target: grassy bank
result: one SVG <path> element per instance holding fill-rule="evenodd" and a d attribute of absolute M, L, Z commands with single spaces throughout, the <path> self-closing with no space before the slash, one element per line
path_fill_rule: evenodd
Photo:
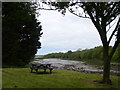
<path fill-rule="evenodd" d="M 2 71 L 2 76 L 3 74 L 2 79 L 3 79 L 2 86 L 4 88 L 117 88 L 118 86 L 118 77 L 120 80 L 120 77 L 115 76 L 111 76 L 112 82 L 113 80 L 113 85 L 107 85 L 99 84 L 95 82 L 92 81 L 100 79 L 102 78 L 102 75 L 92 74 L 87 74 L 73 71 L 63 70 L 53 70 L 53 73 L 51 74 L 40 74 L 30 73 L 30 69 L 28 68 L 4 68 Z"/>

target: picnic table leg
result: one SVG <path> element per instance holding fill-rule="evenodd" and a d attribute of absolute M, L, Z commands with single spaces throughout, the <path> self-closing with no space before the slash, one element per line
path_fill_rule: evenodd
<path fill-rule="evenodd" d="M 38 72 L 38 69 L 35 69 L 36 73 Z"/>
<path fill-rule="evenodd" d="M 52 70 L 54 69 L 50 69 L 50 73 L 52 73 Z"/>
<path fill-rule="evenodd" d="M 46 69 L 44 69 L 44 72 L 46 72 Z"/>

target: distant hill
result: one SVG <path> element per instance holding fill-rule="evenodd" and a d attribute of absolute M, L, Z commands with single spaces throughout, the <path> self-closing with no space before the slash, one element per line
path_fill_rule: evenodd
<path fill-rule="evenodd" d="M 59 53 L 61 52 L 57 53 L 51 53 L 44 55 L 44 58 L 58 58 L 65 59 L 80 60 L 95 60 L 93 61 L 97 60 L 98 62 L 98 60 L 102 61 L 103 59 L 103 47 L 102 46 L 98 46 L 90 49 L 80 50 L 79 50 L 72 52 L 70 49 L 68 52 L 64 53 Z M 112 62 L 119 62 L 120 64 L 120 46 L 117 47 L 119 48 L 117 48 L 115 53 L 114 54 L 112 58 Z M 112 46 L 111 47 L 110 45 L 109 50 L 111 50 Z"/>
<path fill-rule="evenodd" d="M 35 55 L 35 58 L 43 58 L 45 56 L 43 55 Z"/>

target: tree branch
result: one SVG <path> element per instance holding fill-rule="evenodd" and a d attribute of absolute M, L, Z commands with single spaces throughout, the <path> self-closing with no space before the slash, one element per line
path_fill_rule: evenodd
<path fill-rule="evenodd" d="M 108 32 L 112 27 L 115 23 L 115 22 L 110 26 L 109 24 L 109 27 L 107 31 Z"/>
<path fill-rule="evenodd" d="M 119 28 L 120 19 L 120 17 L 117 23 L 116 27 L 112 33 L 108 41 L 108 45 L 109 44 L 113 36 L 117 30 L 118 26 Z"/>
<path fill-rule="evenodd" d="M 75 15 L 79 17 L 86 18 L 90 19 L 90 17 L 86 17 L 85 15 L 85 17 L 83 16 L 77 15 L 79 14 L 73 13 L 68 7 L 68 11 Z"/>
<path fill-rule="evenodd" d="M 96 15 L 94 17 L 96 18 L 96 22 L 100 25 L 101 25 L 100 20 L 98 16 L 99 16 L 99 12 L 102 12 L 98 9 L 100 8 L 96 8 L 98 7 L 94 4 L 96 3 L 93 3 L 93 6 L 96 11 Z"/>
<path fill-rule="evenodd" d="M 106 25 L 107 26 L 113 21 L 117 18 L 113 17 L 113 19 L 110 19 L 109 17 L 109 21 L 107 19 L 105 20 L 109 22 L 107 22 Z M 112 18 L 112 15 L 111 16 Z"/>
<path fill-rule="evenodd" d="M 113 10 L 109 16 L 105 17 L 107 21 L 107 25 L 109 25 L 112 21 L 116 19 L 117 15 L 120 15 L 118 8 L 117 10 L 115 10 L 117 9 Z"/>
<path fill-rule="evenodd" d="M 58 8 L 53 9 L 51 8 L 49 9 L 45 8 L 39 8 L 36 10 L 40 10 L 38 9 L 43 10 L 57 10 Z"/>
<path fill-rule="evenodd" d="M 117 48 L 120 43 L 120 25 L 119 27 L 120 22 L 119 23 L 120 19 L 119 17 L 118 25 L 117 23 L 118 28 L 115 29 L 117 29 L 116 32 L 118 30 L 116 37 L 117 39 L 113 47 L 109 57 L 112 58 L 113 55 Z"/>
<path fill-rule="evenodd" d="M 114 2 L 114 4 L 105 17 L 111 16 L 110 15 L 110 14 L 113 10 L 115 8 L 116 4 Z M 113 3 L 113 2 L 112 1 L 112 3 Z"/>
<path fill-rule="evenodd" d="M 118 40 L 117 40 L 114 45 L 111 52 L 109 57 L 112 58 L 113 55 L 117 48 L 120 43 Z"/>

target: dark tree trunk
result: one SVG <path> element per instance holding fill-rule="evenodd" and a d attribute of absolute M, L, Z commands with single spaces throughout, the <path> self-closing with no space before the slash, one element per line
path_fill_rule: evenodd
<path fill-rule="evenodd" d="M 103 56 L 104 64 L 103 77 L 102 83 L 111 84 L 110 75 L 110 64 L 111 58 L 109 56 L 109 47 L 103 47 Z"/>

